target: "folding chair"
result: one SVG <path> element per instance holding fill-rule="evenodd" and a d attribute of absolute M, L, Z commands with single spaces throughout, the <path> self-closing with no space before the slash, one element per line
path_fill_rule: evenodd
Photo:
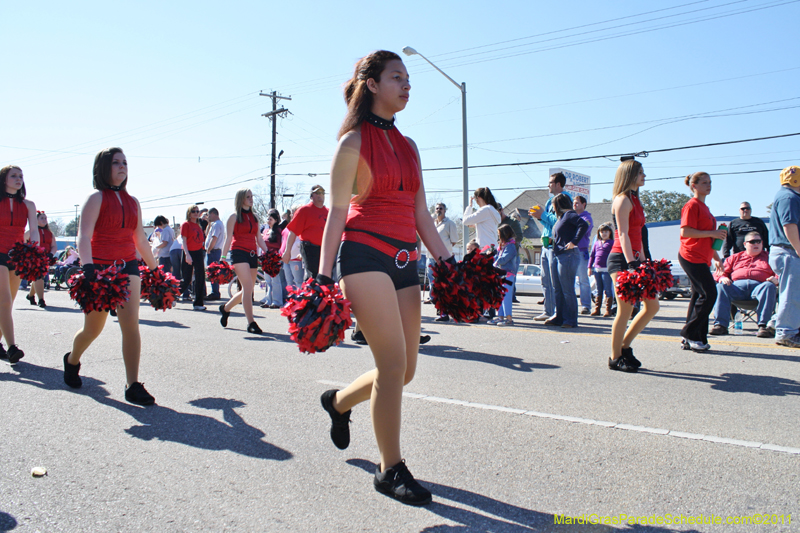
<path fill-rule="evenodd" d="M 731 320 L 733 321 L 738 310 L 744 314 L 744 322 L 750 321 L 758 327 L 758 317 L 756 313 L 758 301 L 754 299 L 748 300 L 735 300 L 731 301 Z"/>

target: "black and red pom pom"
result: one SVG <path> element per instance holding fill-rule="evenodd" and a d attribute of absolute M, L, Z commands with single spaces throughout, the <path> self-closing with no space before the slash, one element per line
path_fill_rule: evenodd
<path fill-rule="evenodd" d="M 268 249 L 266 253 L 259 256 L 261 267 L 264 272 L 271 277 L 275 277 L 280 273 L 282 266 L 282 260 L 280 254 L 273 250 Z"/>
<path fill-rule="evenodd" d="M 219 261 L 221 262 L 214 262 L 207 266 L 206 277 L 211 283 L 220 284 L 226 284 L 233 280 L 235 273 L 234 269 L 224 260 Z"/>
<path fill-rule="evenodd" d="M 312 278 L 296 289 L 290 287 L 287 303 L 281 308 L 281 315 L 288 317 L 290 338 L 297 343 L 300 351 L 308 353 L 323 352 L 342 341 L 346 330 L 352 325 L 350 302 L 345 299 L 337 284 L 324 285 Z"/>
<path fill-rule="evenodd" d="M 17 242 L 8 253 L 9 259 L 9 267 L 12 267 L 18 276 L 22 279 L 32 282 L 42 278 L 47 274 L 50 264 L 50 259 L 45 249 L 33 243 L 29 243 Z"/>
<path fill-rule="evenodd" d="M 471 322 L 480 317 L 486 310 L 497 308 L 501 303 L 510 283 L 506 278 L 506 272 L 492 265 L 496 252 L 491 249 L 484 253 L 475 253 L 467 254 L 462 261 L 454 265 L 441 261 L 433 265 L 433 278 L 431 288 L 431 298 L 439 314 L 446 314 L 458 322 Z"/>
<path fill-rule="evenodd" d="M 130 297 L 130 282 L 128 274 L 121 272 L 122 267 L 113 265 L 103 270 L 97 271 L 93 279 L 88 279 L 82 270 L 70 277 L 68 283 L 70 296 L 86 314 L 93 311 L 109 311 L 114 310 L 120 305 L 128 301 Z"/>
<path fill-rule="evenodd" d="M 173 305 L 179 293 L 179 281 L 170 273 L 164 272 L 164 267 L 160 266 L 155 270 L 151 270 L 145 266 L 139 266 L 141 282 L 141 297 L 147 299 L 155 310 L 160 310 L 165 311 L 173 307 Z"/>
<path fill-rule="evenodd" d="M 658 294 L 673 286 L 674 280 L 671 271 L 671 263 L 665 259 L 657 261 L 647 260 L 634 270 L 623 271 L 619 273 L 616 282 L 616 291 L 621 300 L 634 305 L 643 300 L 650 300 L 658 298 Z"/>

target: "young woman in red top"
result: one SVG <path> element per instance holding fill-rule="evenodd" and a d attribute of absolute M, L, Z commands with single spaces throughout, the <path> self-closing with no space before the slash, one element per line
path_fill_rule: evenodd
<path fill-rule="evenodd" d="M 93 170 L 93 187 L 98 190 L 91 194 L 84 203 L 81 211 L 78 241 L 78 248 L 85 275 L 91 278 L 95 272 L 115 264 L 128 274 L 130 282 L 130 298 L 125 304 L 117 307 L 116 312 L 122 335 L 122 352 L 126 373 L 125 399 L 133 404 L 152 405 L 155 401 L 140 382 L 138 374 L 141 350 L 141 339 L 139 329 L 139 310 L 141 285 L 136 254 L 137 250 L 150 270 L 158 267 L 143 229 L 139 201 L 127 193 L 128 170 L 126 157 L 120 148 L 107 148 L 96 155 Z M 64 379 L 66 384 L 73 388 L 81 388 L 82 382 L 79 373 L 81 356 L 103 330 L 108 313 L 93 311 L 84 315 L 84 326 L 74 337 L 71 351 L 64 356 Z"/>
<path fill-rule="evenodd" d="M 638 189 L 644 185 L 646 176 L 640 162 L 631 159 L 621 162 L 616 172 L 613 191 L 612 215 L 615 227 L 615 240 L 607 260 L 608 272 L 615 284 L 619 273 L 625 270 L 637 268 L 645 258 L 642 236 L 642 229 L 645 223 L 645 215 L 638 197 Z M 608 361 L 609 369 L 635 373 L 642 364 L 634 357 L 631 345 L 636 336 L 642 331 L 659 310 L 658 299 L 643 300 L 643 310 L 638 313 L 629 326 L 627 324 L 633 312 L 633 305 L 622 300 L 617 292 L 617 313 L 612 326 L 612 355 Z"/>
<path fill-rule="evenodd" d="M 57 255 L 57 244 L 54 236 L 49 228 L 47 216 L 43 210 L 37 213 L 37 218 L 39 238 L 39 244 L 46 252 L 52 256 Z M 26 297 L 29 301 L 31 305 L 36 305 L 36 294 L 39 298 L 39 307 L 46 308 L 46 304 L 44 300 L 44 278 L 40 278 L 31 284 L 29 293 Z M 25 235 L 25 240 L 30 240 L 30 230 Z"/>
<path fill-rule="evenodd" d="M 686 325 L 681 329 L 682 347 L 700 352 L 710 349 L 707 341 L 709 317 L 716 301 L 717 294 L 716 283 L 709 268 L 713 257 L 717 270 L 722 271 L 719 253 L 712 248 L 714 239 L 726 239 L 727 231 L 716 229 L 716 221 L 704 201 L 711 191 L 711 176 L 704 172 L 697 172 L 686 177 L 685 182 L 694 195 L 684 206 L 681 213 L 681 241 L 678 261 L 690 280 L 692 293 L 688 309 Z"/>
<path fill-rule="evenodd" d="M 0 358 L 14 365 L 24 356 L 24 352 L 16 345 L 12 312 L 13 305 L 21 280 L 8 265 L 8 253 L 18 241 L 23 243 L 26 224 L 31 228 L 37 227 L 34 202 L 25 199 L 26 192 L 21 167 L 10 165 L 0 169 L 0 185 L 5 192 L 4 200 L 0 202 L 0 330 L 9 347 L 7 352 L 0 343 Z M 39 238 L 38 231 L 30 239 L 38 244 Z"/>
<path fill-rule="evenodd" d="M 184 301 L 189 300 L 189 285 L 192 279 L 192 273 L 194 273 L 194 282 L 195 296 L 193 304 L 193 310 L 204 311 L 205 284 L 204 245 L 205 238 L 203 229 L 198 221 L 200 217 L 200 211 L 198 205 L 192 205 L 187 209 L 185 222 L 181 224 L 180 231 L 183 251 L 181 265 L 182 279 L 180 288 Z"/>
<path fill-rule="evenodd" d="M 241 189 L 235 195 L 235 213 L 229 217 L 226 227 L 226 238 L 222 253 L 225 258 L 230 250 L 232 264 L 242 288 L 227 303 L 219 305 L 219 309 L 222 316 L 219 323 L 226 328 L 231 309 L 242 302 L 248 324 L 247 332 L 257 334 L 262 333 L 253 316 L 253 292 L 257 277 L 259 248 L 266 253 L 267 245 L 259 231 L 259 222 L 257 216 L 252 212 L 253 198 L 251 189 Z"/>
<path fill-rule="evenodd" d="M 344 450 L 349 444 L 349 414 L 355 405 L 370 399 L 373 426 L 380 454 L 374 480 L 375 489 L 407 504 L 422 505 L 431 502 L 431 494 L 415 480 L 405 465 L 400 448 L 401 404 L 403 387 L 413 378 L 416 369 L 421 323 L 421 297 L 416 265 L 416 238 L 417 232 L 433 257 L 444 260 L 451 258 L 428 212 L 418 151 L 412 140 L 403 136 L 394 125 L 393 116 L 407 106 L 410 88 L 408 73 L 400 57 L 391 52 L 377 51 L 361 59 L 356 66 L 354 76 L 344 87 L 348 111 L 340 131 L 340 140 L 333 159 L 331 174 L 331 206 L 324 233 L 320 266 L 320 282 L 327 282 L 336 261 L 337 277 L 372 351 L 376 368 L 362 375 L 342 391 L 330 390 L 322 394 L 322 406 L 332 418 L 331 437 L 337 447 Z"/>

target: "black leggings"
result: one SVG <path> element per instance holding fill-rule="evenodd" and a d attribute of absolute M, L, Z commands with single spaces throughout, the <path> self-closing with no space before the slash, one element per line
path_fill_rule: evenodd
<path fill-rule="evenodd" d="M 708 264 L 691 263 L 679 255 L 679 263 L 689 279 L 692 287 L 692 292 L 687 314 L 687 321 L 680 334 L 689 340 L 707 343 L 709 319 L 717 298 L 717 288 Z"/>
<path fill-rule="evenodd" d="M 204 250 L 203 248 L 189 252 L 192 260 L 192 265 L 188 264 L 185 259 L 185 251 L 182 255 L 181 268 L 182 273 L 181 292 L 182 296 L 188 296 L 188 290 L 192 277 L 192 271 L 194 271 L 195 285 L 195 293 L 194 306 L 203 306 L 206 281 L 205 277 Z"/>

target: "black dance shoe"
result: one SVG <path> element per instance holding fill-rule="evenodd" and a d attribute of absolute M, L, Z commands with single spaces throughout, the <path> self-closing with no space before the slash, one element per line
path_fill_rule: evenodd
<path fill-rule="evenodd" d="M 64 382 L 72 388 L 80 388 L 82 385 L 82 381 L 79 375 L 81 364 L 73 365 L 68 362 L 68 358 L 71 353 L 70 351 L 63 357 L 64 365 Z"/>
<path fill-rule="evenodd" d="M 30 294 L 25 297 L 28 301 L 29 301 L 30 305 L 36 305 L 36 300 L 35 295 L 30 295 Z"/>
<path fill-rule="evenodd" d="M 219 307 L 219 310 L 222 315 L 221 319 L 220 317 L 220 322 L 223 327 L 227 327 L 228 319 L 230 315 L 230 311 L 225 311 L 225 304 L 221 304 Z"/>
<path fill-rule="evenodd" d="M 642 366 L 641 362 L 634 357 L 632 348 L 628 347 L 629 348 L 622 348 L 622 357 L 625 358 L 629 365 L 637 369 Z"/>
<path fill-rule="evenodd" d="M 9 365 L 16 365 L 18 361 L 24 357 L 24 352 L 15 345 L 10 345 L 7 351 L 8 361 Z"/>
<path fill-rule="evenodd" d="M 262 331 L 255 321 L 253 321 L 248 325 L 247 330 L 248 333 L 257 334 L 262 334 L 263 332 Z"/>
<path fill-rule="evenodd" d="M 405 460 L 382 472 L 380 472 L 380 465 L 376 466 L 375 476 L 373 482 L 376 490 L 393 498 L 404 504 L 419 506 L 431 503 L 432 499 L 431 492 L 418 483 L 405 465 Z"/>
<path fill-rule="evenodd" d="M 153 405 L 155 401 L 154 397 L 147 392 L 142 383 L 138 382 L 135 382 L 125 388 L 125 397 L 127 401 L 134 404 L 146 406 Z"/>
<path fill-rule="evenodd" d="M 631 365 L 631 364 L 623 355 L 621 357 L 615 360 L 608 358 L 608 365 L 611 370 L 633 373 L 637 372 L 637 368 Z"/>
<path fill-rule="evenodd" d="M 46 308 L 47 306 L 44 300 L 42 298 L 37 305 L 41 308 Z"/>
<path fill-rule="evenodd" d="M 349 427 L 351 410 L 340 414 L 333 406 L 333 402 L 337 389 L 333 389 L 323 393 L 320 398 L 322 406 L 330 415 L 332 423 L 330 430 L 330 435 L 331 439 L 337 448 L 344 450 L 349 446 L 350 440 L 350 436 Z"/>

